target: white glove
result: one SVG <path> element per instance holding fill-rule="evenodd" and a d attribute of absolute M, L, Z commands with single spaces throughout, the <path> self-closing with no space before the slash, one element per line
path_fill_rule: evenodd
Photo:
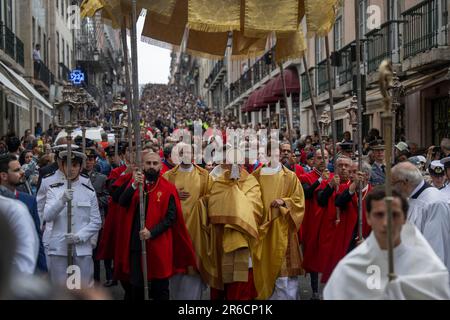
<path fill-rule="evenodd" d="M 68 244 L 76 244 L 81 242 L 81 240 L 79 236 L 75 234 L 71 233 L 67 233 L 69 234 L 65 234 L 65 238 Z"/>
<path fill-rule="evenodd" d="M 63 194 L 61 198 L 61 199 L 64 203 L 69 201 L 73 200 L 73 196 L 74 190 L 72 189 L 66 189 Z"/>

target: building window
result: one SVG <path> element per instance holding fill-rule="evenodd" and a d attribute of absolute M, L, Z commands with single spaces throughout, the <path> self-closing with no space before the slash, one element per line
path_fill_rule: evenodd
<path fill-rule="evenodd" d="M 12 0 L 5 0 L 5 15 L 6 25 L 10 30 L 14 31 L 13 28 L 13 21 L 12 23 L 13 18 L 12 5 Z"/>
<path fill-rule="evenodd" d="M 36 34 L 36 30 L 35 19 L 33 16 L 32 21 L 32 43 L 33 47 L 35 46 L 36 42 L 35 36 Z"/>
<path fill-rule="evenodd" d="M 66 62 L 65 66 L 66 65 L 67 67 L 70 63 L 70 58 L 69 60 L 70 56 L 69 46 L 70 45 L 66 44 L 66 56 L 67 54 L 66 59 L 67 57 Z"/>
<path fill-rule="evenodd" d="M 450 133 L 450 102 L 449 97 L 445 97 L 432 100 L 433 120 L 433 145 L 439 145 L 442 139 L 446 137 L 449 137 Z"/>
<path fill-rule="evenodd" d="M 315 40 L 315 64 L 318 64 L 322 60 L 323 42 L 322 38 L 316 37 Z"/>
<path fill-rule="evenodd" d="M 336 20 L 334 26 L 334 50 L 337 51 L 341 49 L 342 48 L 343 40 L 343 31 L 342 16 L 339 16 Z"/>
<path fill-rule="evenodd" d="M 64 20 L 64 0 L 61 0 L 61 15 L 63 18 Z"/>

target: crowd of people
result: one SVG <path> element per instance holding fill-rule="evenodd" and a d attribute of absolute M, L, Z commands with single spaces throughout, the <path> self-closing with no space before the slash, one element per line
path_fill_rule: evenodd
<path fill-rule="evenodd" d="M 385 194 L 383 186 L 386 178 L 385 146 L 379 131 L 373 127 L 363 142 L 362 167 L 357 160 L 357 147 L 348 131 L 336 145 L 331 139 L 325 139 L 322 151 L 317 133 L 302 136 L 298 127 L 290 133 L 273 123 L 243 124 L 233 115 L 224 115 L 209 108 L 201 99 L 180 86 L 151 84 L 143 88 L 140 106 L 140 119 L 142 143 L 142 168 L 137 168 L 135 144 L 127 140 L 125 132 L 117 146 L 110 143 L 106 132 L 102 134 L 102 141 L 87 140 L 84 154 L 81 139 L 76 137 L 69 153 L 66 137 L 55 140 L 59 129 L 50 127 L 46 132 L 38 125 L 33 136 L 28 129 L 22 139 L 12 133 L 0 139 L 0 228 L 10 225 L 1 249 L 0 297 L 31 298 L 53 297 L 61 290 L 100 287 L 101 262 L 106 273 L 104 287 L 121 285 L 126 300 L 142 300 L 147 294 L 154 300 L 197 300 L 203 298 L 207 287 L 212 300 L 299 299 L 299 276 L 310 275 L 312 299 L 321 299 L 319 283 L 324 283 L 323 299 L 381 298 L 401 299 L 410 298 L 449 299 L 450 233 L 450 139 L 444 138 L 440 145 L 422 149 L 412 142 L 399 141 L 394 147 L 395 162 L 392 170 L 394 258 L 398 282 L 388 282 L 387 238 Z M 180 142 L 177 132 L 194 132 L 194 128 L 201 128 L 206 135 L 201 142 L 202 147 L 220 141 L 230 146 L 225 129 L 279 129 L 279 136 L 259 140 L 271 159 L 268 163 L 258 158 L 250 161 L 248 140 L 239 146 L 245 157 L 245 164 L 226 163 L 217 157 L 194 164 L 194 147 L 183 142 L 183 162 L 174 161 L 173 150 Z M 374 290 L 366 286 L 367 268 L 370 264 L 379 266 L 382 285 Z M 26 293 L 13 280 L 22 277 L 27 285 L 46 288 Z M 87 291 L 83 297 L 108 297 L 104 293 Z M 107 117 L 101 124 L 107 131 L 111 126 Z M 77 266 L 68 271 L 68 263 Z M 359 217 L 359 206 L 364 214 Z M 143 201 L 141 213 L 140 193 Z"/>

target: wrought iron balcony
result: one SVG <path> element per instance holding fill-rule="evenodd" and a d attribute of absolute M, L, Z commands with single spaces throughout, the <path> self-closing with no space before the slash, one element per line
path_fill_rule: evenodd
<path fill-rule="evenodd" d="M 59 71 L 60 74 L 62 79 L 66 81 L 68 81 L 70 76 L 71 71 L 65 64 L 60 62 L 59 65 L 60 70 Z"/>
<path fill-rule="evenodd" d="M 3 22 L 0 22 L 0 49 L 4 51 L 5 53 L 22 66 L 24 66 L 24 45 L 22 41 L 15 35 L 13 31 L 6 26 Z"/>
<path fill-rule="evenodd" d="M 276 68 L 276 64 L 274 58 L 274 47 L 273 47 L 268 51 L 255 62 L 249 69 L 244 72 L 238 80 L 231 84 L 230 89 L 230 100 L 233 101 L 261 80 L 272 72 Z"/>
<path fill-rule="evenodd" d="M 24 66 L 24 45 L 22 41 L 16 36 L 15 38 L 16 44 L 16 62 L 20 64 L 23 68 Z"/>
<path fill-rule="evenodd" d="M 403 19 L 407 21 L 403 26 L 403 40 L 404 58 L 408 58 L 417 54 L 437 47 L 440 45 L 447 45 L 448 17 L 447 0 L 426 0 L 409 9 L 402 13 Z M 445 36 L 440 37 L 440 28 L 445 31 Z"/>
<path fill-rule="evenodd" d="M 357 42 L 353 41 L 340 49 L 338 52 L 340 57 L 340 65 L 336 69 L 336 73 L 339 79 L 339 85 L 342 85 L 351 81 L 352 81 L 353 73 L 352 75 L 353 67 L 352 54 Z"/>
<path fill-rule="evenodd" d="M 393 21 L 389 21 L 382 24 L 379 29 L 375 29 L 371 31 L 366 34 L 367 42 L 367 59 L 368 71 L 369 73 L 377 70 L 379 65 L 384 59 L 388 59 L 392 61 L 393 53 L 396 43 L 398 43 L 398 35 L 395 29 L 397 22 Z"/>
<path fill-rule="evenodd" d="M 3 25 L 4 33 L 4 45 L 5 51 L 11 58 L 15 59 L 15 36 L 13 32 L 5 25 Z"/>
<path fill-rule="evenodd" d="M 327 91 L 329 82 L 328 78 L 327 67 L 327 63 L 326 59 L 317 64 L 316 72 L 317 80 L 317 86 L 318 90 L 317 94 L 319 95 Z M 334 75 L 332 75 L 333 79 L 332 80 L 333 85 L 334 83 Z"/>
<path fill-rule="evenodd" d="M 54 83 L 54 76 L 45 64 L 41 61 L 39 72 L 36 73 L 36 77 L 35 78 L 36 80 L 40 80 L 47 88 L 47 91 L 49 87 L 50 89 L 50 85 Z"/>

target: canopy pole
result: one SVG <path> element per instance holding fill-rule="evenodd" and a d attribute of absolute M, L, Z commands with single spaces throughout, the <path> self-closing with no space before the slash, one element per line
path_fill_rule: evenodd
<path fill-rule="evenodd" d="M 133 87 L 133 107 L 134 115 L 133 119 L 136 144 L 136 160 L 139 172 L 142 172 L 141 140 L 139 117 L 139 96 L 138 73 L 137 37 L 137 32 L 136 28 L 137 20 L 137 12 L 136 4 L 137 0 L 132 0 L 131 21 L 131 44 Z M 145 300 L 149 300 L 148 289 L 147 267 L 147 263 L 146 240 L 141 240 L 142 256 L 142 268 L 144 284 L 144 296 Z M 143 184 L 139 184 L 139 202 L 140 224 L 140 228 L 141 230 L 145 228 L 145 221 Z"/>
<path fill-rule="evenodd" d="M 361 98 L 362 94 L 361 71 L 361 50 L 360 29 L 359 2 L 355 2 L 355 35 L 356 39 L 355 40 L 356 46 L 355 50 L 356 60 L 356 89 L 357 111 L 358 124 L 357 128 L 358 138 L 358 171 L 362 172 L 362 158 L 363 154 L 362 147 L 363 136 L 362 123 L 362 107 Z M 360 184 L 358 191 L 358 233 L 359 241 L 363 240 L 363 231 L 362 224 L 363 216 L 362 189 Z M 355 137 L 352 138 L 355 140 Z"/>
<path fill-rule="evenodd" d="M 127 108 L 128 120 L 128 141 L 129 145 L 128 150 L 129 151 L 130 163 L 133 163 L 133 151 L 132 144 L 133 146 L 132 127 L 133 129 L 132 121 L 133 117 L 132 116 L 132 92 L 130 80 L 129 62 L 128 55 L 127 37 L 126 26 L 126 18 L 124 15 L 121 30 L 121 37 L 123 49 L 125 69 L 126 89 Z"/>
<path fill-rule="evenodd" d="M 389 272 L 388 276 L 390 281 L 394 280 L 396 277 L 394 269 L 393 243 L 392 231 L 393 229 L 392 203 L 393 199 L 392 192 L 392 181 L 391 177 L 392 157 L 392 141 L 393 129 L 392 124 L 393 120 L 392 107 L 392 98 L 389 93 L 392 89 L 394 74 L 392 70 L 392 63 L 385 59 L 380 65 L 379 69 L 380 79 L 380 90 L 383 97 L 384 109 L 382 116 L 384 123 L 383 133 L 386 145 L 385 151 L 386 169 L 385 187 L 386 193 L 385 200 L 388 216 L 388 223 L 387 227 L 388 231 L 388 252 Z"/>
<path fill-rule="evenodd" d="M 318 132 L 320 148 L 322 155 L 322 159 L 325 169 L 327 169 L 325 159 L 324 151 L 324 147 L 320 131 L 315 100 L 315 96 L 313 92 L 313 88 L 311 78 L 309 73 L 309 69 L 307 61 L 305 54 L 303 54 L 303 63 L 307 79 L 308 86 L 309 90 L 309 94 L 311 102 L 313 114 L 314 122 L 317 132 Z"/>
<path fill-rule="evenodd" d="M 328 35 L 326 35 L 324 41 L 325 39 L 325 43 L 326 53 L 327 59 L 326 59 L 328 83 L 329 101 L 330 113 L 332 132 L 332 146 L 334 163 L 336 159 L 336 147 L 337 137 L 336 124 L 334 118 L 334 106 L 333 89 L 333 85 L 332 81 L 333 79 L 332 74 L 332 70 L 330 52 L 329 43 L 329 39 Z"/>
<path fill-rule="evenodd" d="M 284 67 L 282 62 L 280 62 L 279 65 L 280 70 L 280 74 L 282 81 L 283 91 L 283 95 L 285 103 L 286 116 L 287 120 L 288 138 L 291 145 L 293 143 L 292 138 L 291 121 L 289 107 L 288 103 L 286 85 L 284 75 Z"/>

